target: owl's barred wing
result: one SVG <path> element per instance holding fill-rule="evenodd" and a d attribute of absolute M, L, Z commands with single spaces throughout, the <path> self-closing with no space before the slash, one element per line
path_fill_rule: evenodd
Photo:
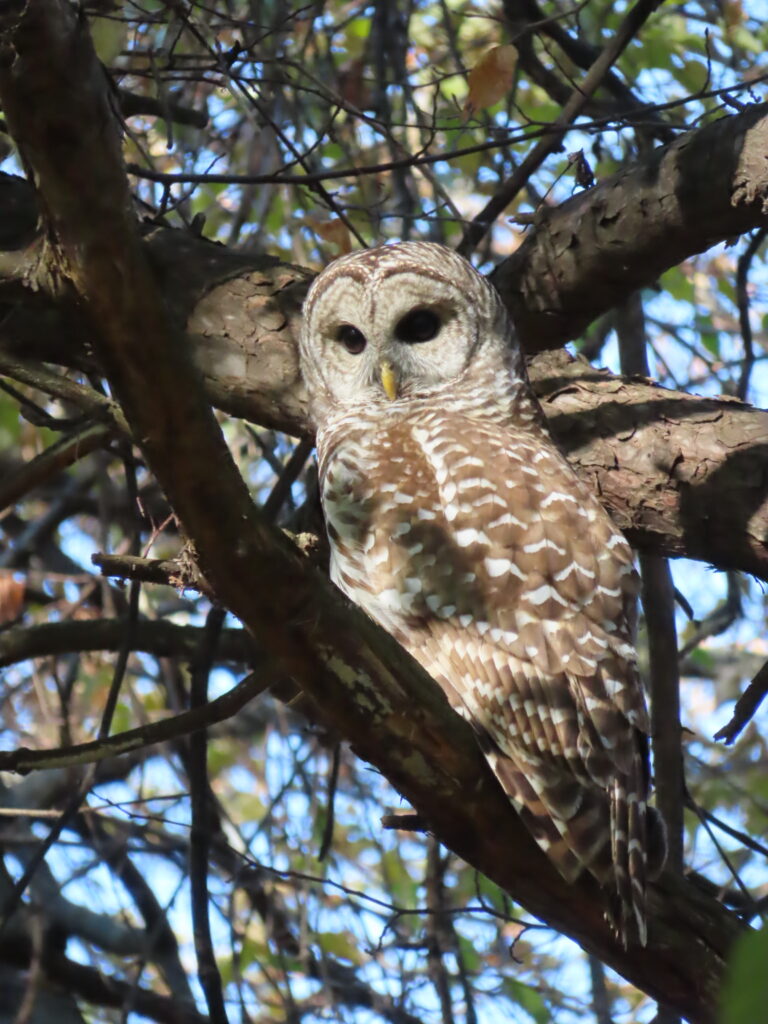
<path fill-rule="evenodd" d="M 527 659 L 520 661 L 493 641 L 488 642 L 471 627 L 457 630 L 452 620 L 432 624 L 429 639 L 410 650 L 446 691 L 455 707 L 473 726 L 493 770 L 532 834 L 569 882 L 585 869 L 617 897 L 613 915 L 617 930 L 626 936 L 635 935 L 644 943 L 645 837 L 647 771 L 644 735 L 626 721 L 609 737 L 599 731 L 581 705 L 580 689 L 568 675 L 543 676 Z M 464 671 L 457 676 L 456 658 Z"/>
<path fill-rule="evenodd" d="M 420 655 L 423 664 L 438 679 L 452 680 L 457 654 L 465 671 L 459 697 L 465 714 L 485 740 L 491 763 L 513 801 L 538 821 L 533 833 L 566 877 L 573 877 L 573 858 L 616 893 L 615 919 L 619 930 L 645 941 L 646 801 L 648 782 L 645 701 L 635 665 L 626 611 L 635 591 L 631 554 L 626 542 L 546 437 L 522 431 L 513 434 L 453 419 L 432 425 L 427 446 L 417 430 L 414 436 L 432 467 L 446 521 L 446 536 L 469 554 L 484 600 L 484 615 L 465 626 L 436 602 L 436 614 L 424 626 L 434 639 Z M 459 467 L 465 450 L 484 451 L 487 461 L 484 476 L 465 476 Z M 477 514 L 500 499 L 497 516 Z M 461 603 L 449 592 L 447 608 Z"/>

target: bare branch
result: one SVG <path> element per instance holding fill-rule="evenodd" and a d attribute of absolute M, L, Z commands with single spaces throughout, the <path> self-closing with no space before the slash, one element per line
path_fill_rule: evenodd
<path fill-rule="evenodd" d="M 99 968 L 87 967 L 65 956 L 55 949 L 43 950 L 41 967 L 47 979 L 96 1005 L 120 1008 L 128 1005 L 137 1013 L 163 1024 L 208 1024 L 208 1018 L 198 1013 L 194 1006 L 184 1003 L 177 995 L 169 996 L 160 995 L 142 987 L 112 977 Z M 7 931 L 0 938 L 0 960 L 24 969 L 29 967 L 32 957 L 30 936 Z"/>
<path fill-rule="evenodd" d="M 666 827 L 667 863 L 670 870 L 683 873 L 684 823 L 683 819 L 684 785 L 680 709 L 680 683 L 676 626 L 674 584 L 667 560 L 651 553 L 640 552 L 643 606 L 648 635 L 651 712 L 651 735 L 653 751 L 657 806 Z M 648 374 L 647 342 L 644 312 L 640 293 L 635 293 L 617 312 L 616 324 L 622 372 L 628 374 Z M 675 1024 L 675 1020 L 668 1020 L 665 1024 Z"/>
<path fill-rule="evenodd" d="M 724 741 L 729 744 L 733 742 L 755 714 L 758 708 L 768 693 L 768 663 L 766 663 L 754 677 L 737 702 L 731 720 L 714 735 L 714 739 Z"/>
<path fill-rule="evenodd" d="M 44 623 L 32 626 L 17 626 L 0 632 L 0 668 L 31 658 L 90 651 L 118 651 L 124 633 L 122 620 L 104 618 L 97 620 L 79 620 Z M 182 626 L 162 621 L 151 622 L 140 620 L 136 625 L 133 649 L 162 657 L 178 657 L 187 661 L 193 656 L 200 638 L 200 628 L 191 626 Z M 222 661 L 253 665 L 258 656 L 250 634 L 240 629 L 227 629 L 222 631 L 218 654 Z"/>

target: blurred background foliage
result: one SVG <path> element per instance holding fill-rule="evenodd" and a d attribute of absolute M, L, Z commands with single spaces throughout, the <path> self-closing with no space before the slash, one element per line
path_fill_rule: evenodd
<path fill-rule="evenodd" d="M 125 146 L 138 212 L 147 222 L 193 229 L 234 248 L 268 253 L 314 270 L 354 247 L 407 238 L 460 244 L 467 228 L 547 131 L 629 9 L 626 3 L 513 0 L 481 5 L 460 0 L 127 2 L 99 1 L 83 8 L 124 116 Z M 207 802 L 211 833 L 209 917 L 230 1021 L 539 1022 L 650 1022 L 657 1010 L 645 996 L 509 901 L 504 894 L 426 836 L 383 828 L 381 814 L 401 810 L 397 792 L 285 697 L 288 687 L 278 679 L 275 689 L 209 732 Z M 155 720 L 189 706 L 190 667 L 199 657 L 209 605 L 198 594 L 149 583 L 124 587 L 99 577 L 89 558 L 96 551 L 172 558 L 181 549 L 175 523 L 139 455 L 113 442 L 43 479 L 1 514 L 0 527 L 0 637 L 2 746 L 51 748 L 95 737 L 114 674 L 124 672 L 112 732 Z M 86 798 L 32 876 L 23 906 L 0 937 L 1 1020 L 204 1020 L 205 1012 L 193 954 L 188 875 L 190 765 L 186 739 L 99 764 Z M 767 28 L 763 0 L 696 0 L 661 5 L 643 26 L 565 136 L 474 249 L 475 263 L 487 270 L 517 248 L 536 215 L 690 129 L 765 98 Z M 714 741 L 741 690 L 767 661 L 764 591 L 748 578 L 680 560 L 675 566 L 687 791 L 685 861 L 753 924 L 768 904 L 768 763 L 765 714 L 758 714 L 731 748 Z M 675 266 L 643 295 L 650 373 L 668 387 L 767 403 L 768 307 L 765 230 Z M 222 416 L 226 437 L 255 498 L 284 526 L 295 527 L 315 498 L 311 453 L 289 437 Z M 64 769 L 1 779 L 2 896 L 34 864 L 35 850 L 82 781 L 82 772 Z M 0 478 L 9 479 L 73 428 L 73 410 L 33 389 L 7 383 L 0 392 Z M 260 662 L 228 619 L 219 641 L 208 693 L 219 695 Z M 13 943 L 59 943 L 59 983 L 13 972 Z M 620 369 L 615 316 L 609 312 L 572 345 L 599 365 Z M 4 170 L 19 172 L 9 145 Z"/>

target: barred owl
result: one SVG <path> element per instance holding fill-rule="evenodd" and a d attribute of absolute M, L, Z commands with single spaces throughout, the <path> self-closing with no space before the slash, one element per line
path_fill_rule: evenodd
<path fill-rule="evenodd" d="M 579 481 L 550 438 L 528 384 L 521 354 L 499 295 L 466 261 L 444 246 L 404 242 L 339 258 L 316 279 L 305 302 L 300 344 L 302 367 L 316 427 L 322 502 L 331 549 L 331 575 L 336 584 L 407 649 L 441 685 L 454 708 L 472 724 L 489 764 L 530 831 L 568 881 L 588 870 L 608 891 L 606 911 L 622 941 L 645 941 L 645 893 L 649 839 L 647 713 L 630 635 L 637 586 L 629 546 L 591 492 Z"/>

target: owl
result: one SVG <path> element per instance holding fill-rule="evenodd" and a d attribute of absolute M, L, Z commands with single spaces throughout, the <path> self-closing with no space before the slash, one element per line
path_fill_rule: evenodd
<path fill-rule="evenodd" d="M 301 362 L 316 430 L 322 502 L 331 551 L 331 576 L 340 589 L 398 640 L 442 687 L 453 707 L 471 723 L 490 766 L 529 830 L 567 881 L 589 871 L 606 890 L 606 912 L 622 942 L 646 942 L 645 892 L 652 819 L 647 807 L 649 722 L 631 636 L 637 586 L 630 547 L 591 492 L 581 483 L 550 437 L 528 383 L 521 353 L 498 293 L 465 260 L 444 246 L 417 242 L 383 246 L 341 257 L 316 278 L 306 298 L 300 335 Z"/>

